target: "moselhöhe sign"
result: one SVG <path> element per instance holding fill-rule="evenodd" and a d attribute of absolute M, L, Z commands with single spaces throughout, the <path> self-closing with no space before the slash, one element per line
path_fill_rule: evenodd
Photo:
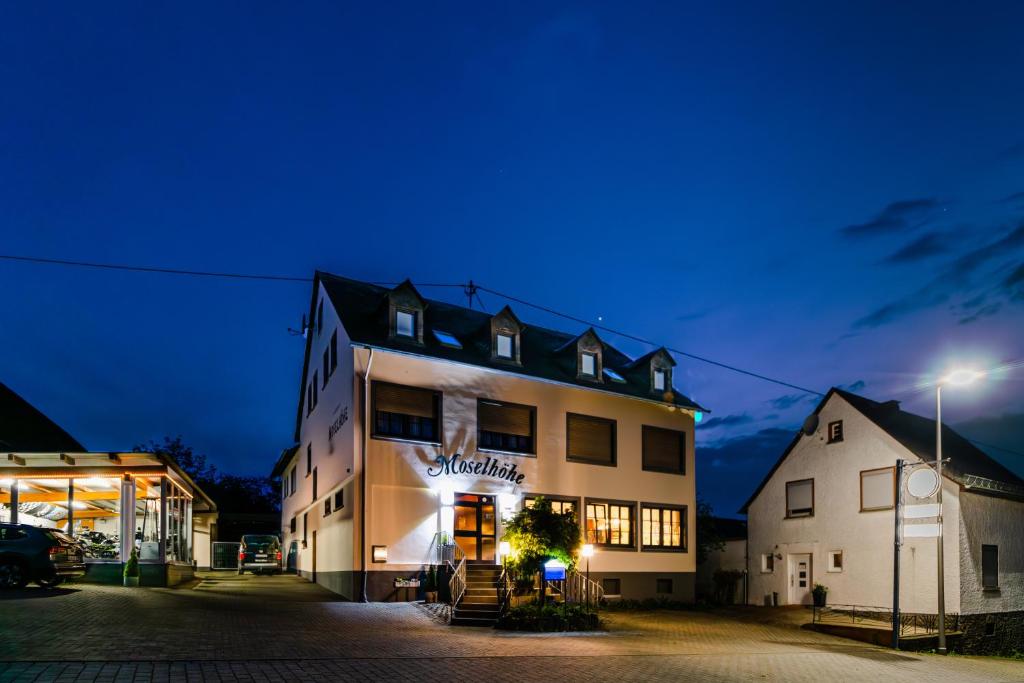
<path fill-rule="evenodd" d="M 466 475 L 473 475 L 490 477 L 518 485 L 522 484 L 525 478 L 525 474 L 519 472 L 515 463 L 509 464 L 490 456 L 483 460 L 465 460 L 463 453 L 456 453 L 450 456 L 438 455 L 435 461 L 438 466 L 436 470 L 432 467 L 427 468 L 427 474 L 432 477 Z"/>

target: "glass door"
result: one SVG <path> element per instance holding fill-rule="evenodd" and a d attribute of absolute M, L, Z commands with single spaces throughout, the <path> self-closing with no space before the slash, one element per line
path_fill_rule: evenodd
<path fill-rule="evenodd" d="M 465 553 L 468 560 L 495 561 L 495 544 L 496 524 L 494 496 L 460 493 L 455 496 L 454 515 L 454 540 Z"/>

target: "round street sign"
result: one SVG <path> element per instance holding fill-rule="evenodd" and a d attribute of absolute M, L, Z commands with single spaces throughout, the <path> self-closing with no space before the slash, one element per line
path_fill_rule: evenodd
<path fill-rule="evenodd" d="M 909 475 L 906 486 L 909 493 L 916 498 L 928 498 L 934 495 L 937 491 L 939 487 L 939 478 L 935 470 L 930 467 L 926 467 L 917 469 Z"/>

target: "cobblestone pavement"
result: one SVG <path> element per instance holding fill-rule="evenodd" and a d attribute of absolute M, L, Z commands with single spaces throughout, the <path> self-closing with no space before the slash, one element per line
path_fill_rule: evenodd
<path fill-rule="evenodd" d="M 1005 660 L 898 653 L 801 629 L 807 612 L 753 608 L 714 612 L 608 613 L 606 631 L 584 634 L 523 634 L 443 625 L 424 607 L 405 603 L 354 604 L 338 601 L 334 595 L 294 577 L 262 577 L 210 574 L 192 588 L 144 589 L 84 585 L 48 592 L 34 587 L 0 594 L 0 681 L 459 681 L 483 677 L 498 681 L 649 681 L 654 680 L 765 681 L 1024 681 L 1024 664 Z"/>

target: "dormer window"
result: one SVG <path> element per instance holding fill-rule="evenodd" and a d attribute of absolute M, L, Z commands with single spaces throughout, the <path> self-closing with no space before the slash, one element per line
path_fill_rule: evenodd
<path fill-rule="evenodd" d="M 592 353 L 587 353 L 585 352 L 580 354 L 580 374 L 589 377 L 596 377 L 596 355 Z"/>
<path fill-rule="evenodd" d="M 496 353 L 497 357 L 505 359 L 513 359 L 515 356 L 515 340 L 513 336 L 500 333 L 496 335 Z"/>
<path fill-rule="evenodd" d="M 666 386 L 666 371 L 658 369 L 653 372 L 653 385 L 655 391 L 664 391 Z"/>
<path fill-rule="evenodd" d="M 413 338 L 416 336 L 416 313 L 409 311 L 404 311 L 398 310 L 395 315 L 395 334 L 400 337 Z"/>

